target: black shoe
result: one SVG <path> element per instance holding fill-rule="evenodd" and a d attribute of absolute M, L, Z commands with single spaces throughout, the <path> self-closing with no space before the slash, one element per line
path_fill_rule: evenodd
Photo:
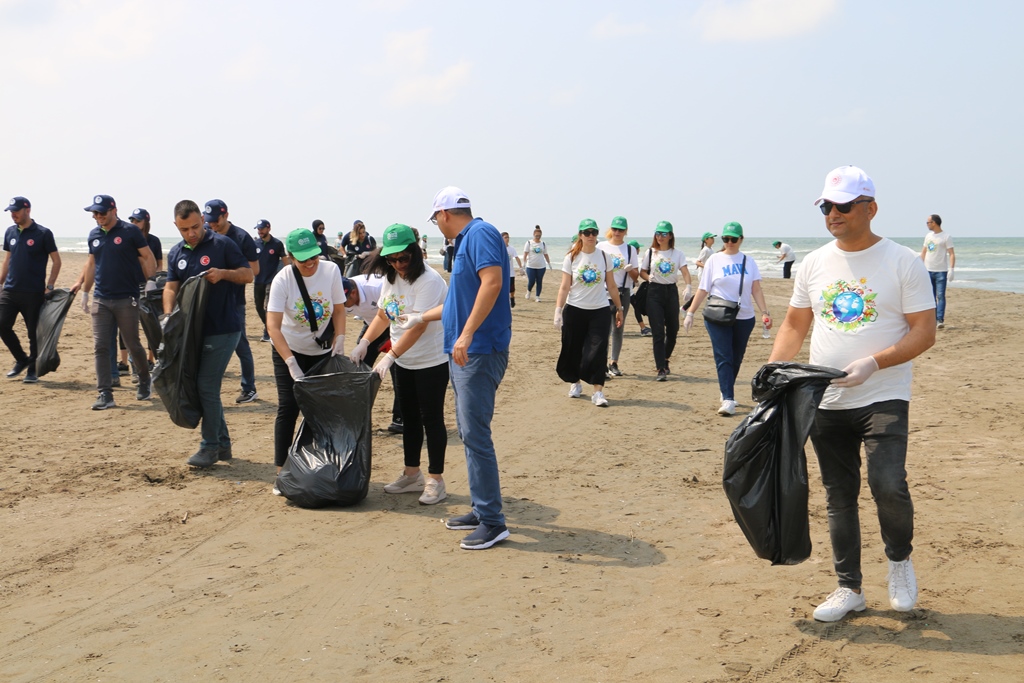
<path fill-rule="evenodd" d="M 34 368 L 35 367 L 29 369 L 24 379 L 23 378 L 23 383 L 29 384 L 33 384 L 38 382 L 38 377 Z"/>
<path fill-rule="evenodd" d="M 229 461 L 233 459 L 232 449 L 230 445 L 226 447 L 219 447 L 218 452 L 218 459 L 221 461 Z"/>
<path fill-rule="evenodd" d="M 667 380 L 668 372 L 663 368 L 658 371 L 656 381 L 662 382 Z"/>
<path fill-rule="evenodd" d="M 11 371 L 5 374 L 7 378 L 14 378 L 21 374 L 30 364 L 28 360 L 16 362 Z"/>
<path fill-rule="evenodd" d="M 506 526 L 502 525 L 492 527 L 482 523 L 480 523 L 476 529 L 461 541 L 460 546 L 463 549 L 468 549 L 472 550 L 489 548 L 499 542 L 508 538 L 510 534 Z"/>
<path fill-rule="evenodd" d="M 666 359 L 664 368 L 666 373 L 667 374 L 671 374 L 670 365 L 668 359 L 667 361 Z"/>
<path fill-rule="evenodd" d="M 129 372 L 129 367 L 127 363 L 119 362 L 117 364 L 117 370 L 121 373 L 125 373 Z"/>
<path fill-rule="evenodd" d="M 608 369 L 608 373 L 613 376 L 617 377 L 621 377 L 623 374 L 619 368 L 616 362 L 614 362 L 609 365 Z"/>
<path fill-rule="evenodd" d="M 269 336 L 265 331 L 259 341 L 262 342 L 271 342 L 271 338 Z"/>
<path fill-rule="evenodd" d="M 653 333 L 649 327 L 644 327 L 646 328 L 642 328 L 640 334 L 644 337 L 652 337 Z"/>
<path fill-rule="evenodd" d="M 114 377 L 111 381 L 111 387 L 114 388 L 120 388 L 121 386 L 120 378 L 118 377 Z"/>
<path fill-rule="evenodd" d="M 253 402 L 258 398 L 256 390 L 246 391 L 242 390 L 240 394 L 236 400 L 236 404 L 241 404 Z"/>
<path fill-rule="evenodd" d="M 137 389 L 136 400 L 142 401 L 143 400 L 149 400 L 151 397 L 151 387 L 152 381 L 145 383 L 140 383 Z"/>
<path fill-rule="evenodd" d="M 387 431 L 394 434 L 404 434 L 404 425 L 402 419 L 396 419 L 387 427 Z"/>
<path fill-rule="evenodd" d="M 453 530 L 473 530 L 477 529 L 480 523 L 478 517 L 471 511 L 461 516 L 450 518 L 445 522 L 446 528 Z"/>
<path fill-rule="evenodd" d="M 98 411 L 116 407 L 112 393 L 106 392 L 100 392 L 96 401 L 92 406 L 92 410 Z"/>
<path fill-rule="evenodd" d="M 205 469 L 211 467 L 216 464 L 219 458 L 219 448 L 201 448 L 186 461 L 189 466 Z"/>
<path fill-rule="evenodd" d="M 511 308 L 515 308 L 515 299 L 513 298 L 511 299 L 510 300 L 510 306 Z"/>
<path fill-rule="evenodd" d="M 150 373 L 154 372 L 155 367 L 155 363 L 152 361 L 148 361 L 148 368 Z"/>

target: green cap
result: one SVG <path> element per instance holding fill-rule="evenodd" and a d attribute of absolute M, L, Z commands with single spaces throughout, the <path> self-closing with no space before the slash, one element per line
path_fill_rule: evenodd
<path fill-rule="evenodd" d="M 701 240 L 702 242 L 709 238 L 713 238 L 718 236 L 714 234 L 709 232 L 705 232 L 702 236 Z"/>
<path fill-rule="evenodd" d="M 638 250 L 641 248 L 641 244 L 636 240 L 632 240 L 627 243 L 627 244 Z"/>
<path fill-rule="evenodd" d="M 313 232 L 309 229 L 302 228 L 291 231 L 286 238 L 286 247 L 289 254 L 298 261 L 304 261 L 322 254 L 321 249 Z"/>
<path fill-rule="evenodd" d="M 723 237 L 732 237 L 743 238 L 743 227 L 737 222 L 728 222 L 723 228 L 721 233 Z"/>
<path fill-rule="evenodd" d="M 627 219 L 622 216 L 615 216 L 611 222 L 611 228 L 615 229 L 619 229 L 624 231 L 628 230 L 628 226 Z"/>
<path fill-rule="evenodd" d="M 383 256 L 402 251 L 410 245 L 415 244 L 417 240 L 412 230 L 409 226 L 395 223 L 391 225 L 384 231 L 382 240 L 383 246 L 380 253 Z"/>
<path fill-rule="evenodd" d="M 673 233 L 673 227 L 671 223 L 667 221 L 662 221 L 657 224 L 655 231 L 657 233 Z"/>
<path fill-rule="evenodd" d="M 587 218 L 582 220 L 579 225 L 578 232 L 581 232 L 588 229 L 592 229 L 599 230 L 597 223 L 593 219 Z"/>
<path fill-rule="evenodd" d="M 773 243 L 773 247 L 780 247 L 782 243 L 780 242 L 782 241 L 774 241 Z"/>

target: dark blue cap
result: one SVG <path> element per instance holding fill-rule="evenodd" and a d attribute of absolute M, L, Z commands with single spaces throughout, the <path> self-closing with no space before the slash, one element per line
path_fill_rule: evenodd
<path fill-rule="evenodd" d="M 93 203 L 89 206 L 85 207 L 84 211 L 91 212 L 106 212 L 112 210 L 116 210 L 116 202 L 110 195 L 95 195 L 93 198 Z"/>
<path fill-rule="evenodd" d="M 271 226 L 270 222 L 265 219 L 260 219 L 254 228 L 255 230 L 259 230 L 265 228 L 270 228 Z"/>
<path fill-rule="evenodd" d="M 343 277 L 342 280 L 343 285 L 343 289 L 347 298 L 354 292 L 357 290 L 356 285 L 354 281 L 348 278 Z"/>
<path fill-rule="evenodd" d="M 150 220 L 151 218 L 150 214 L 147 209 L 141 208 L 137 208 L 130 216 L 129 220 L 139 220 L 137 221 Z"/>
<path fill-rule="evenodd" d="M 204 210 L 203 217 L 207 223 L 215 222 L 219 221 L 219 217 L 228 213 L 228 209 L 226 203 L 219 199 L 212 199 L 206 203 Z"/>
<path fill-rule="evenodd" d="M 5 211 L 18 211 L 22 209 L 31 207 L 29 200 L 24 197 L 18 196 L 11 199 Z"/>

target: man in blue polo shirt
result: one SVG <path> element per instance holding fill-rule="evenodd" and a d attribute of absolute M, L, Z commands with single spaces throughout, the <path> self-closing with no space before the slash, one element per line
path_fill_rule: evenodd
<path fill-rule="evenodd" d="M 92 204 L 83 209 L 92 214 L 97 226 L 90 233 L 88 239 L 89 256 L 82 273 L 71 291 L 83 290 L 83 307 L 91 313 L 94 338 L 95 366 L 99 396 L 91 409 L 101 411 L 115 406 L 112 390 L 111 359 L 116 343 L 116 332 L 120 331 L 139 375 L 136 400 L 148 400 L 151 395 L 151 379 L 145 352 L 139 338 L 139 285 L 156 272 L 155 260 L 143 234 L 137 227 L 118 218 L 115 200 L 107 195 L 95 195 Z M 95 293 L 90 307 L 89 293 L 95 283 Z"/>
<path fill-rule="evenodd" d="M 203 321 L 203 347 L 196 378 L 197 389 L 202 411 L 200 449 L 186 461 L 191 467 L 210 468 L 219 460 L 232 459 L 231 443 L 220 396 L 223 374 L 232 355 L 237 347 L 242 328 L 242 319 L 238 311 L 236 288 L 253 281 L 253 272 L 238 246 L 231 240 L 205 227 L 203 214 L 196 203 L 190 200 L 181 200 L 174 208 L 174 222 L 183 239 L 168 252 L 168 274 L 163 296 L 163 308 L 166 316 L 173 311 L 181 283 L 191 277 L 202 274 L 211 285 Z"/>
<path fill-rule="evenodd" d="M 15 365 L 5 376 L 14 379 L 27 369 L 23 383 L 34 383 L 38 381 L 35 366 L 37 351 L 36 329 L 45 294 L 52 291 L 61 267 L 61 260 L 51 231 L 35 222 L 31 217 L 31 205 L 28 199 L 19 196 L 12 199 L 5 210 L 10 212 L 15 225 L 7 228 L 2 249 L 6 252 L 0 274 L 3 289 L 0 293 L 0 337 L 15 358 Z M 18 313 L 22 316 L 27 328 L 30 352 L 26 355 L 13 329 Z M 46 279 L 46 264 L 48 257 L 52 263 L 50 277 Z"/>
<path fill-rule="evenodd" d="M 260 267 L 255 243 L 250 235 L 230 222 L 227 205 L 217 198 L 207 202 L 204 209 L 203 217 L 209 227 L 217 233 L 230 239 L 240 248 L 255 276 L 259 275 Z M 244 285 L 234 286 L 238 314 L 241 319 L 241 331 L 236 350 L 241 366 L 241 391 L 235 403 L 248 403 L 256 400 L 255 371 L 252 353 L 246 334 L 245 309 L 246 305 Z"/>
<path fill-rule="evenodd" d="M 254 228 L 257 232 L 256 249 L 258 260 L 258 271 L 255 275 L 254 284 L 254 299 L 256 310 L 264 327 L 261 342 L 270 342 L 266 327 L 266 302 L 269 288 L 281 264 L 283 258 L 287 259 L 283 243 L 271 235 L 271 223 L 265 219 L 261 219 Z"/>

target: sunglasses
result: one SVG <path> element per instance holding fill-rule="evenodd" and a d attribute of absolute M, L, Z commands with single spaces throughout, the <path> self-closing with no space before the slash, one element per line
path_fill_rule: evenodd
<path fill-rule="evenodd" d="M 821 211 L 823 215 L 829 215 L 834 206 L 841 214 L 848 214 L 852 209 L 855 204 L 869 203 L 875 200 L 871 199 L 859 199 L 843 204 L 839 204 L 828 201 L 824 201 L 820 206 Z"/>
<path fill-rule="evenodd" d="M 611 230 L 617 232 L 625 232 L 628 230 L 624 228 L 612 227 Z"/>
<path fill-rule="evenodd" d="M 656 234 L 655 232 L 655 237 L 659 237 L 668 238 L 672 236 L 672 232 L 657 232 Z"/>
<path fill-rule="evenodd" d="M 598 235 L 599 231 L 595 229 L 587 229 L 579 232 L 580 235 L 587 237 L 594 237 Z"/>
<path fill-rule="evenodd" d="M 736 237 L 724 236 L 721 239 L 723 243 L 735 243 L 739 242 L 740 238 Z"/>
<path fill-rule="evenodd" d="M 110 211 L 93 211 L 92 214 L 94 217 L 98 217 L 103 218 L 107 216 L 109 212 Z"/>
<path fill-rule="evenodd" d="M 406 263 L 411 260 L 411 254 L 401 254 L 394 256 L 386 256 L 385 259 L 388 264 Z"/>

